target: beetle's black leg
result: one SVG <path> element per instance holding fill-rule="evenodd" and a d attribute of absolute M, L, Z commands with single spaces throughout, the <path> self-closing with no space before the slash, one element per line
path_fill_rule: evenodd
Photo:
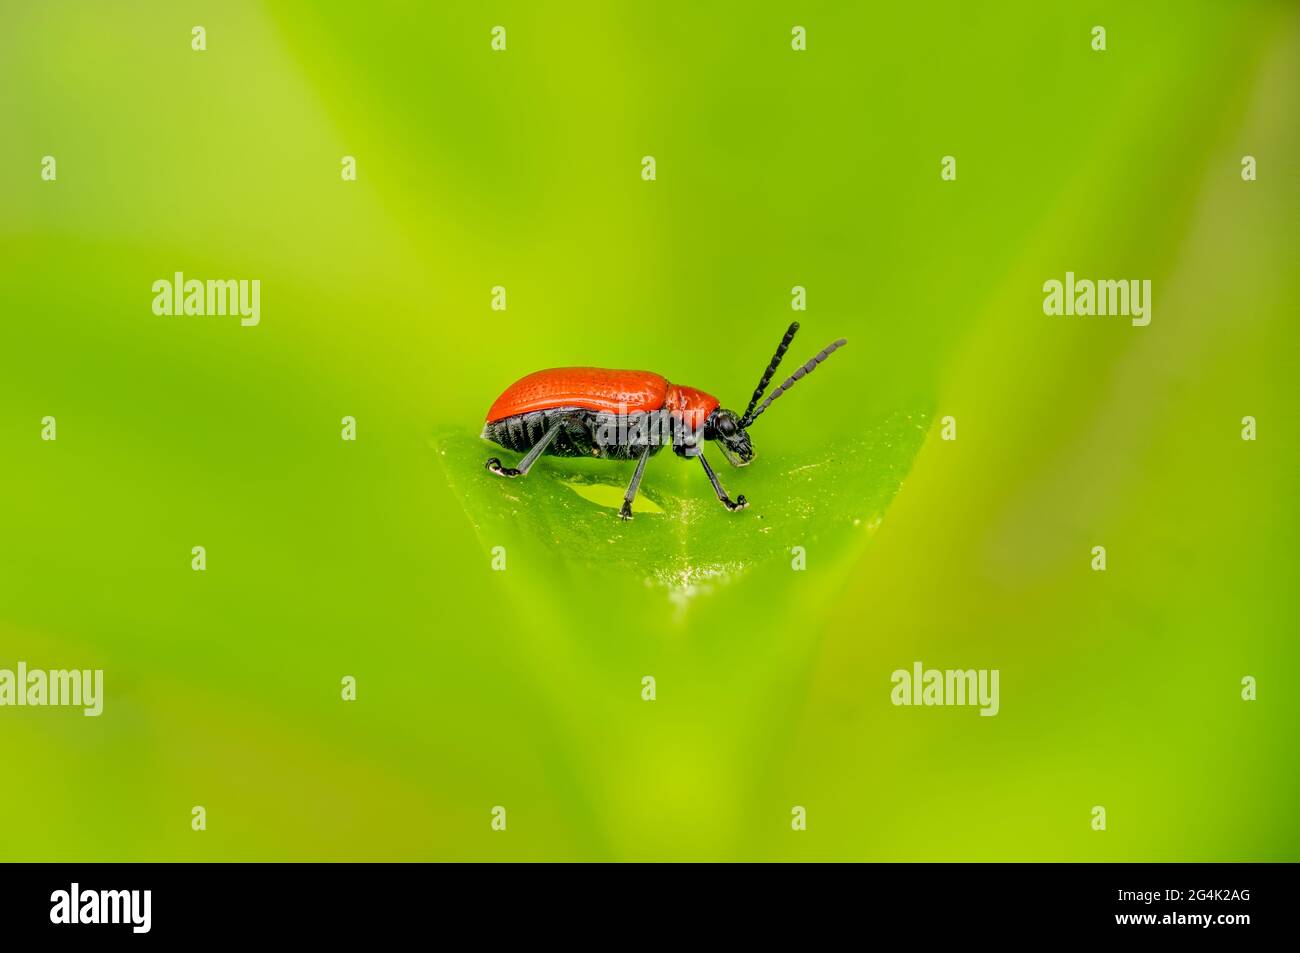
<path fill-rule="evenodd" d="M 619 515 L 624 521 L 633 519 L 632 504 L 637 494 L 650 453 L 650 447 L 647 445 L 640 456 L 632 478 L 627 490 Z"/>
<path fill-rule="evenodd" d="M 489 471 L 499 476 L 512 478 L 526 475 L 529 470 L 559 433 L 564 424 L 564 420 L 557 420 L 533 447 L 528 452 L 521 461 L 518 468 L 508 468 L 502 466 L 499 459 L 494 457 L 487 460 L 485 466 Z"/>
<path fill-rule="evenodd" d="M 748 502 L 743 495 L 739 495 L 734 502 L 728 497 L 716 475 L 702 453 L 697 456 L 718 498 L 728 510 L 733 512 L 747 507 Z"/>

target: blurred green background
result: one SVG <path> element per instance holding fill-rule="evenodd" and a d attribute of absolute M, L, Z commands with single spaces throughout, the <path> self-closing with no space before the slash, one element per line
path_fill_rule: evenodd
<path fill-rule="evenodd" d="M 100 719 L 58 709 L 0 709 L 0 859 L 461 859 L 1300 860 L 1297 651 L 1296 232 L 1300 13 L 1294 3 L 372 3 L 4 2 L 0 14 L 0 666 L 104 668 L 107 699 Z M 756 428 L 757 462 L 719 475 L 755 503 L 745 515 L 723 513 L 696 467 L 661 455 L 646 472 L 647 509 L 628 526 L 566 484 L 623 485 L 631 466 L 543 461 L 527 480 L 505 485 L 482 472 L 481 416 L 499 391 L 526 371 L 564 363 L 649 368 L 742 406 L 790 318 L 803 321 L 792 361 L 843 335 L 852 342 Z M 891 706 L 889 673 L 913 663 L 1001 670 L 1001 714 Z M 1153 280 L 1153 323 L 1043 316 L 1041 285 L 1064 274 Z M 262 321 L 152 315 L 152 281 L 173 274 L 262 280 Z M 808 312 L 791 314 L 791 286 L 808 288 Z M 1258 157 L 1259 181 L 1240 180 L 1242 155 Z M 1089 570 L 1092 546 L 1108 547 L 1108 571 Z M 1241 676 L 1259 679 L 1258 701 L 1240 700 Z M 341 156 L 357 157 L 358 181 L 340 180 Z M 938 420 L 955 416 L 958 440 L 939 440 Z M 340 701 L 342 676 L 358 678 L 358 700 Z M 58 418 L 58 441 L 40 441 L 43 416 Z M 190 570 L 192 546 L 207 547 L 208 571 Z M 1108 831 L 1090 830 L 1092 806 L 1107 807 Z M 1258 418 L 1259 440 L 1239 439 L 1245 414 Z M 57 158 L 57 182 L 41 181 L 41 156 Z M 656 156 L 658 181 L 641 180 L 641 156 Z M 207 808 L 208 830 L 190 830 L 191 806 Z M 339 439 L 343 415 L 356 416 L 357 442 Z M 508 310 L 490 310 L 492 286 L 507 287 Z M 805 546 L 808 570 L 791 571 L 790 547 Z M 940 157 L 952 154 L 959 178 L 940 181 Z M 808 50 L 790 50 L 793 25 L 807 28 Z M 792 806 L 807 808 L 808 830 L 791 831 Z M 494 805 L 509 811 L 505 833 L 489 828 Z M 489 48 L 495 24 L 507 27 L 506 52 Z M 207 51 L 191 50 L 192 26 L 206 27 Z M 506 547 L 508 569 L 492 571 L 491 547 Z"/>

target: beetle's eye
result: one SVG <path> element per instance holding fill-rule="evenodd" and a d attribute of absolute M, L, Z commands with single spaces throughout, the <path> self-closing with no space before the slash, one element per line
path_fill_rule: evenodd
<path fill-rule="evenodd" d="M 735 432 L 735 425 L 733 420 L 729 417 L 721 417 L 718 422 L 718 431 L 724 436 L 732 436 Z"/>

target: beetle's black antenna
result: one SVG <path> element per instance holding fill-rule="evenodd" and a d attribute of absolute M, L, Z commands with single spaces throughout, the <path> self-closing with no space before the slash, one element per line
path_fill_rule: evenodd
<path fill-rule="evenodd" d="M 769 405 L 797 382 L 812 371 L 833 352 L 847 343 L 845 339 L 839 339 L 825 348 L 798 369 L 768 396 L 752 415 L 748 414 L 742 421 L 742 426 L 747 426 L 755 420 L 767 409 Z"/>
<path fill-rule="evenodd" d="M 744 414 L 741 423 L 742 428 L 753 420 L 751 413 L 763 394 L 800 326 L 797 322 L 793 322 L 788 328 L 762 377 Z"/>

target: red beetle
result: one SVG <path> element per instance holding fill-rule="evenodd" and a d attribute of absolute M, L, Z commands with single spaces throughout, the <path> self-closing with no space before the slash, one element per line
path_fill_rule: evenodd
<path fill-rule="evenodd" d="M 698 458 L 719 500 L 731 512 L 748 506 L 743 494 L 732 502 L 703 454 L 702 440 L 716 440 L 732 466 L 746 466 L 754 455 L 747 429 L 771 403 L 845 343 L 840 338 L 815 355 L 757 405 L 799 327 L 796 321 L 787 329 L 743 416 L 720 407 L 717 398 L 695 388 L 674 384 L 653 372 L 576 367 L 548 369 L 527 375 L 508 387 L 489 408 L 482 437 L 507 449 L 526 453 L 517 468 L 504 468 L 495 456 L 486 462 L 486 469 L 501 477 L 524 476 L 540 455 L 638 460 L 619 515 L 624 519 L 632 519 L 632 507 L 648 458 L 670 443 L 678 456 Z"/>

